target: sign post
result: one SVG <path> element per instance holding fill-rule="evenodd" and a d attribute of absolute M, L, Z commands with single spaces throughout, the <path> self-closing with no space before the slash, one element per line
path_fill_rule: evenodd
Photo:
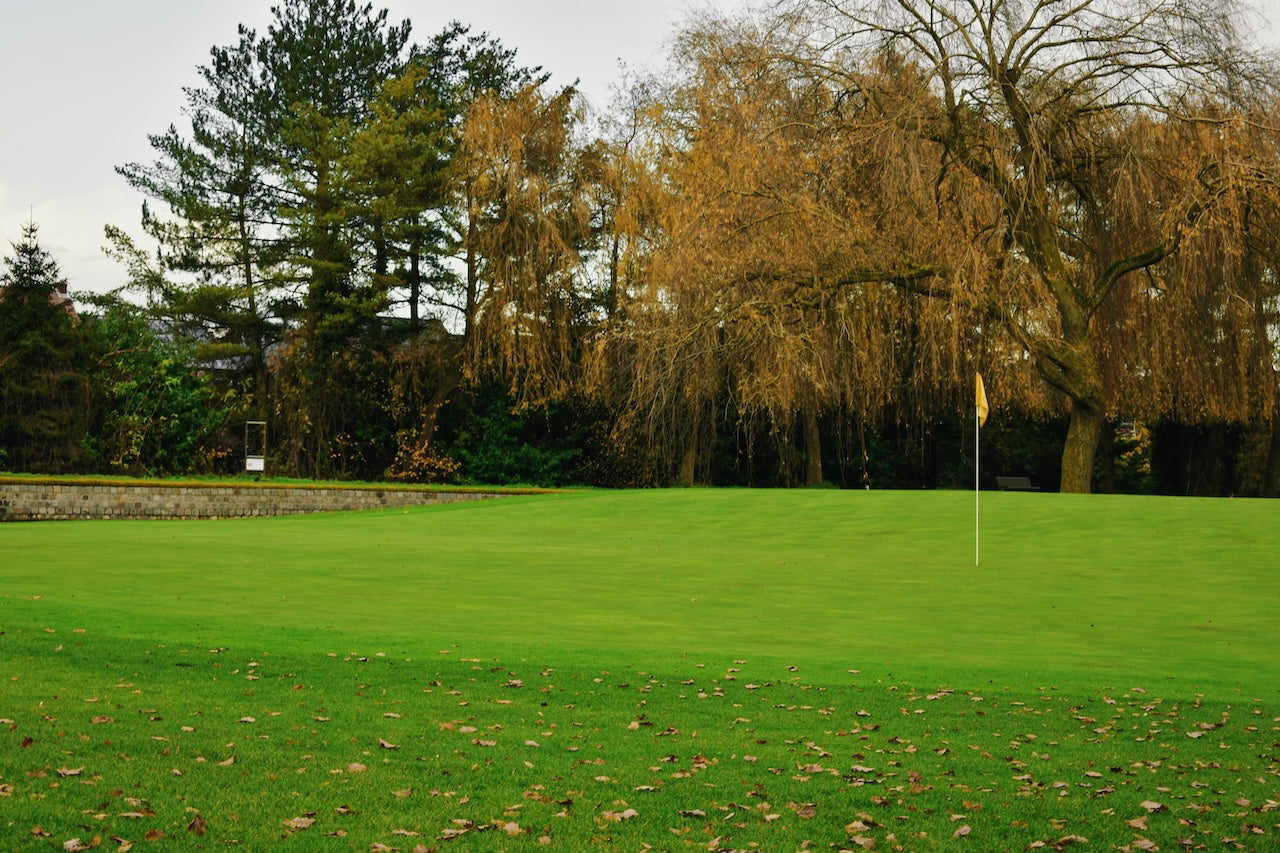
<path fill-rule="evenodd" d="M 266 441 L 266 421 L 246 421 L 245 426 L 245 472 L 261 474 L 265 471 Z"/>

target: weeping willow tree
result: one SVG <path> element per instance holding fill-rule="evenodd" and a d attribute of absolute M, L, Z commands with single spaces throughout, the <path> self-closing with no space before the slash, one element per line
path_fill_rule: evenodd
<path fill-rule="evenodd" d="M 896 0 L 867 4 L 835 0 L 778 3 L 771 18 L 700 21 L 681 35 L 669 84 L 650 105 L 653 183 L 662 193 L 645 280 L 611 344 L 634 378 L 630 411 L 689 477 L 711 434 L 707 422 L 728 412 L 816 435 L 817 414 L 843 408 L 872 416 L 890 406 L 916 411 L 962 397 L 980 368 L 1003 404 L 1069 414 L 1060 488 L 1088 492 L 1108 416 L 1141 414 L 1193 420 L 1271 417 L 1275 398 L 1268 313 L 1276 276 L 1264 258 L 1278 182 L 1274 130 L 1265 119 L 1274 66 L 1242 42 L 1236 5 L 1185 0 L 1084 0 L 1075 4 L 989 0 Z"/>
<path fill-rule="evenodd" d="M 795 42 L 777 61 L 882 107 L 879 116 L 927 154 L 937 182 L 962 181 L 995 212 L 956 222 L 956 238 L 983 247 L 983 262 L 969 268 L 933 261 L 932 289 L 971 309 L 968 320 L 1004 337 L 1070 412 L 1060 488 L 1088 492 L 1105 417 L 1119 408 L 1195 416 L 1245 416 L 1251 375 L 1231 353 L 1229 306 L 1242 280 L 1236 275 L 1245 252 L 1238 227 L 1246 197 L 1259 204 L 1274 179 L 1275 162 L 1232 142 L 1243 126 L 1257 127 L 1259 95 L 1268 92 L 1275 65 L 1248 46 L 1245 12 L 1235 3 L 1194 0 L 1083 0 L 1072 5 L 1046 0 L 889 0 L 877 3 L 802 0 L 784 5 Z M 914 110 L 892 107 L 884 86 L 865 71 L 889 54 L 917 73 Z M 1007 395 L 1025 398 L 1029 389 L 1006 388 Z M 908 252 L 903 270 L 922 260 Z"/>
<path fill-rule="evenodd" d="M 548 95 L 540 85 L 528 85 L 508 99 L 489 94 L 478 99 L 468 113 L 454 165 L 464 206 L 461 247 L 465 269 L 465 300 L 462 305 L 464 375 L 471 379 L 493 374 L 511 382 L 511 392 L 521 403 L 540 402 L 573 384 L 590 297 L 581 291 L 581 246 L 588 236 L 589 217 L 573 134 L 578 117 L 575 91 L 570 88 Z"/>
<path fill-rule="evenodd" d="M 633 193 L 648 209 L 648 256 L 621 323 L 614 326 L 604 351 L 607 362 L 630 377 L 628 415 L 685 482 L 705 477 L 712 443 L 724 421 L 750 435 L 765 430 L 780 444 L 798 441 L 804 450 L 803 482 L 822 482 L 819 419 L 840 412 L 873 422 L 890 410 L 923 416 L 957 395 L 975 357 L 1004 343 L 981 334 L 984 319 L 967 290 L 938 283 L 942 270 L 969 277 L 1002 275 L 985 263 L 1002 248 L 994 228 L 979 234 L 965 224 L 996 220 L 999 208 L 961 171 L 938 171 L 939 148 L 912 132 L 934 104 L 920 100 L 921 74 L 889 55 L 863 69 L 861 90 L 832 86 L 828 77 L 776 59 L 787 44 L 776 31 L 746 23 L 709 20 L 687 30 L 678 42 L 676 83 L 657 96 L 646 113 L 650 185 Z M 1027 388 L 1025 362 L 989 353 L 1002 382 Z"/>

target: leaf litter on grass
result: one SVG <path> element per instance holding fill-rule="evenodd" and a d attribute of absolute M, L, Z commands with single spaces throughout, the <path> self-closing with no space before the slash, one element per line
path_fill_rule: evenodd
<path fill-rule="evenodd" d="M 1246 696 L 1229 701 L 1129 687 L 1082 690 L 1004 686 L 918 685 L 863 671 L 808 678 L 794 664 L 687 664 L 671 671 L 606 671 L 581 665 L 452 657 L 417 663 L 389 656 L 286 653 L 233 662 L 234 652 L 123 644 L 49 664 L 34 632 L 10 629 L 5 639 L 17 668 L 1 694 L 6 719 L 0 731 L 0 798 L 32 842 L 139 849 L 150 842 L 306 846 L 312 834 L 374 849 L 424 849 L 465 838 L 469 849 L 500 849 L 516 838 L 564 848 L 652 846 L 661 849 L 928 849 L 966 843 L 977 849 L 1262 849 L 1280 842 L 1280 715 L 1275 707 Z"/>

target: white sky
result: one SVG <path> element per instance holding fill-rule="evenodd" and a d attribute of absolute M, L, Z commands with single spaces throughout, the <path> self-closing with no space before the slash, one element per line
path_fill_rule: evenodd
<path fill-rule="evenodd" d="M 41 246 L 55 257 L 73 290 L 107 291 L 123 283 L 123 268 L 102 253 L 104 224 L 114 224 L 140 238 L 139 212 L 142 199 L 114 171 L 115 166 L 154 159 L 146 136 L 164 131 L 172 122 L 184 130 L 182 87 L 199 83 L 195 68 L 207 62 L 211 46 L 234 44 L 240 22 L 265 33 L 274 0 L 0 0 L 0 256 L 8 256 L 26 221 L 37 222 Z M 621 62 L 638 71 L 659 65 L 667 42 L 690 10 L 713 5 L 723 9 L 746 8 L 745 0 L 465 0 L 374 0 L 374 8 L 388 8 L 390 22 L 412 21 L 414 40 L 426 41 L 456 18 L 518 50 L 518 61 L 551 71 L 553 84 L 567 84 L 580 77 L 583 92 L 600 108 L 605 108 Z M 1262 4 L 1264 26 L 1280 24 L 1280 0 L 1256 0 Z"/>
<path fill-rule="evenodd" d="M 104 224 L 114 224 L 140 238 L 140 196 L 114 170 L 117 165 L 154 160 L 147 135 L 163 132 L 171 123 L 185 131 L 182 87 L 199 84 L 195 68 L 208 62 L 210 47 L 236 43 L 241 22 L 264 34 L 277 0 L 0 0 L 0 256 L 9 256 L 25 222 L 35 219 L 41 246 L 55 257 L 72 290 L 109 290 L 123 283 L 123 267 L 102 253 Z M 374 9 L 387 8 L 389 23 L 411 20 L 414 41 L 426 42 L 454 18 L 472 26 L 472 33 L 487 32 L 518 52 L 517 61 L 550 71 L 553 84 L 566 85 L 580 78 L 582 90 L 600 110 L 606 107 L 621 63 L 638 70 L 659 65 L 667 42 L 689 10 L 707 6 L 700 0 L 416 0 L 373 0 Z M 740 0 L 720 0 L 719 8 L 736 8 Z"/>

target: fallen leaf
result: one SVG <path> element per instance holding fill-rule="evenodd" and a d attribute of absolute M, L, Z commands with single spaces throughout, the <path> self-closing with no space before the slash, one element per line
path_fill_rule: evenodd
<path fill-rule="evenodd" d="M 380 738 L 379 741 L 379 745 L 384 749 L 391 750 L 398 749 L 399 746 Z"/>
<path fill-rule="evenodd" d="M 315 822 L 314 818 L 302 816 L 303 817 L 296 817 L 284 822 L 285 827 L 295 830 L 304 830 L 312 826 Z"/>
<path fill-rule="evenodd" d="M 1163 804 L 1155 801 L 1147 800 L 1139 804 L 1150 813 L 1167 811 L 1167 807 Z"/>
<path fill-rule="evenodd" d="M 793 803 L 788 803 L 788 807 L 792 809 L 801 819 L 812 819 L 816 814 L 816 804 L 812 803 L 799 804 Z"/>
<path fill-rule="evenodd" d="M 78 776 L 82 774 L 85 768 L 84 767 L 72 768 L 62 767 L 55 771 L 59 776 L 64 778 Z"/>
<path fill-rule="evenodd" d="M 188 831 L 198 836 L 205 836 L 207 829 L 207 821 L 201 814 L 197 813 L 187 827 Z"/>
<path fill-rule="evenodd" d="M 955 838 L 967 837 L 972 831 L 970 826 L 966 825 L 963 825 L 954 831 L 953 836 Z"/>
<path fill-rule="evenodd" d="M 606 811 L 602 813 L 603 819 L 618 822 L 630 820 L 640 815 L 634 808 L 629 808 L 621 812 Z"/>

